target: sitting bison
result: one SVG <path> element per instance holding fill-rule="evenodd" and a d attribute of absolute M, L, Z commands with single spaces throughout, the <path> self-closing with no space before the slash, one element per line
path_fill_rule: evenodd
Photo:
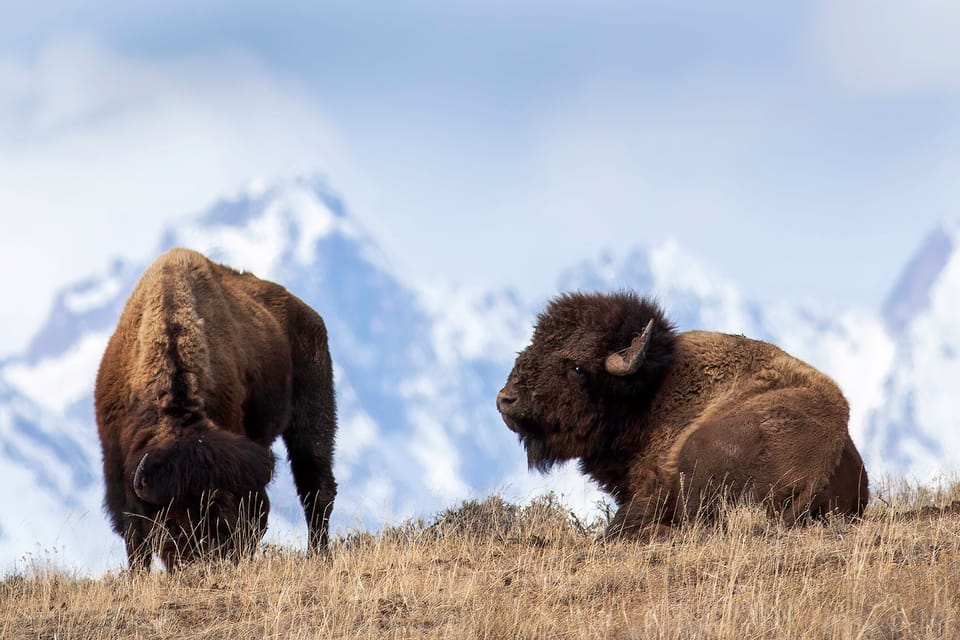
<path fill-rule="evenodd" d="M 847 428 L 849 408 L 839 388 L 829 377 L 770 344 L 733 335 L 703 331 L 677 332 L 655 303 L 628 292 L 608 295 L 576 293 L 557 296 L 538 318 L 531 344 L 520 354 L 496 403 L 504 421 L 521 438 L 531 467 L 545 472 L 555 463 L 579 457 L 580 468 L 615 498 L 618 509 L 604 536 L 645 536 L 689 518 L 714 514 L 719 495 L 763 503 L 789 524 L 829 513 L 861 516 L 868 499 L 867 475 Z"/>
<path fill-rule="evenodd" d="M 239 525 L 250 525 L 247 540 L 252 550 L 265 530 L 267 506 L 265 487 L 273 474 L 272 442 L 281 434 L 308 523 L 311 550 L 326 548 L 329 516 L 337 489 L 331 469 L 336 424 L 332 370 L 325 326 L 320 316 L 283 287 L 212 262 L 196 252 L 175 248 L 159 257 L 137 282 L 104 353 L 96 380 L 95 405 L 103 456 L 106 489 L 105 504 L 115 531 L 124 537 L 130 569 L 147 569 L 155 549 L 169 570 L 199 555 L 218 552 L 237 558 Z"/>

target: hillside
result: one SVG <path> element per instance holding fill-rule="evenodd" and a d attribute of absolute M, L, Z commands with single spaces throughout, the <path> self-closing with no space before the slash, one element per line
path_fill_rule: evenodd
<path fill-rule="evenodd" d="M 960 569 L 960 517 L 957 513 L 902 516 L 905 510 L 958 497 L 956 489 L 935 495 L 923 491 L 880 497 L 859 524 L 839 522 L 788 530 L 748 508 L 730 508 L 717 527 L 692 525 L 654 543 L 594 543 L 596 524 L 586 525 L 549 497 L 520 508 L 496 498 L 465 504 L 425 522 L 338 539 L 329 558 L 307 558 L 291 550 L 272 547 L 238 567 L 219 565 L 196 566 L 176 575 L 156 573 L 138 578 L 114 573 L 97 580 L 74 577 L 38 563 L 29 571 L 0 581 L 0 637 L 127 639 L 131 638 L 545 638 L 950 638 L 960 633 L 960 592 L 954 579 Z"/>

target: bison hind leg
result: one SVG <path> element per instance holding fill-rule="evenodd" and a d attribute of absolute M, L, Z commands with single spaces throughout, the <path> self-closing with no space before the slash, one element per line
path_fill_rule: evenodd
<path fill-rule="evenodd" d="M 313 426 L 296 423 L 283 435 L 287 450 L 292 473 L 308 526 L 308 546 L 311 551 L 326 552 L 329 541 L 329 520 L 333 507 L 337 489 L 332 470 L 332 439 L 333 427 L 329 426 L 326 431 L 320 430 L 327 436 L 311 439 L 309 435 Z"/>
<path fill-rule="evenodd" d="M 868 477 L 861 458 L 852 442 L 848 438 L 839 462 L 826 486 L 815 495 L 811 501 L 809 513 L 813 518 L 821 518 L 831 515 L 858 518 L 862 516 L 869 499 Z"/>
<path fill-rule="evenodd" d="M 823 521 L 830 517 L 861 518 L 869 498 L 868 477 L 860 456 L 852 442 L 848 437 L 836 466 L 830 473 L 827 481 L 821 487 L 815 484 L 815 477 L 808 478 L 805 485 L 798 483 L 792 491 L 783 490 L 776 500 L 771 500 L 771 507 L 777 510 L 782 523 L 788 526 Z"/>
<path fill-rule="evenodd" d="M 675 521 L 714 521 L 724 506 L 731 503 L 754 503 L 766 489 L 757 482 L 759 475 L 753 465 L 765 458 L 759 431 L 760 416 L 754 411 L 742 411 L 691 425 L 681 435 L 668 454 L 662 473 L 664 477 L 671 479 L 669 483 L 676 498 L 673 516 Z"/>

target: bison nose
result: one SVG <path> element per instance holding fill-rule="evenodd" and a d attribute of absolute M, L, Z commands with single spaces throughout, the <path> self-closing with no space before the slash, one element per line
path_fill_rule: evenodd
<path fill-rule="evenodd" d="M 497 409 L 502 413 L 509 410 L 516 401 L 517 400 L 516 396 L 508 394 L 505 390 L 501 390 L 497 396 Z"/>

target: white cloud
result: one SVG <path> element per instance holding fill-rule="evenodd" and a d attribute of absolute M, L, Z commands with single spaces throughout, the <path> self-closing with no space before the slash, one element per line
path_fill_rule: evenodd
<path fill-rule="evenodd" d="M 345 171 L 345 154 L 336 134 L 316 105 L 305 95 L 279 81 L 254 58 L 231 52 L 152 60 L 125 57 L 87 38 L 56 41 L 31 58 L 0 57 L 0 225 L 0 269 L 16 278 L 4 277 L 0 294 L 8 303 L 0 307 L 0 322 L 5 330 L 0 340 L 0 354 L 20 346 L 41 322 L 53 288 L 97 268 L 115 256 L 142 257 L 157 244 L 159 230 L 172 220 L 199 209 L 221 195 L 239 190 L 253 176 L 276 177 L 322 170 L 329 175 Z"/>
<path fill-rule="evenodd" d="M 859 90 L 889 92 L 922 89 L 960 89 L 960 4 L 954 0 L 892 0 L 881 2 L 873 0 L 849 0 L 842 2 L 824 0 L 820 5 L 808 43 L 809 53 L 818 64 L 843 85 Z"/>

